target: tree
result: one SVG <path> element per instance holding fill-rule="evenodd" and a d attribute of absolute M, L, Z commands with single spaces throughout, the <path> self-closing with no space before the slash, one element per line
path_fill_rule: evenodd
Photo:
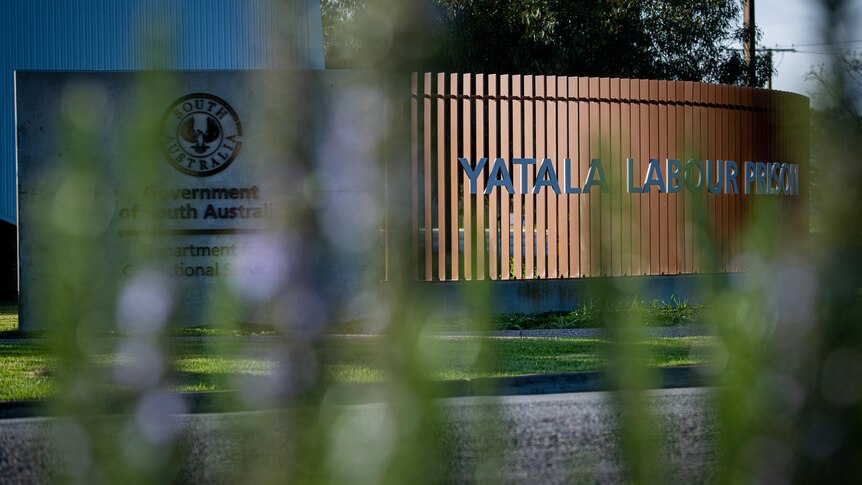
<path fill-rule="evenodd" d="M 828 112 L 832 116 L 836 116 L 848 123 L 862 126 L 862 73 L 862 56 L 855 53 L 846 53 L 835 57 L 829 65 L 823 64 L 811 67 L 806 75 L 806 80 L 814 83 L 818 90 L 815 96 L 819 103 L 824 104 L 824 112 Z"/>
<path fill-rule="evenodd" d="M 741 6 L 738 0 L 428 0 L 420 6 L 426 14 L 431 40 L 417 69 L 425 70 L 650 78 L 745 84 L 745 64 L 740 51 L 731 48 L 742 43 L 745 34 L 741 26 Z M 382 44 L 363 32 L 385 32 L 385 2 L 378 0 L 322 0 L 327 67 L 336 68 L 369 67 L 385 57 Z M 758 57 L 758 85 L 764 85 L 772 71 L 771 56 Z"/>

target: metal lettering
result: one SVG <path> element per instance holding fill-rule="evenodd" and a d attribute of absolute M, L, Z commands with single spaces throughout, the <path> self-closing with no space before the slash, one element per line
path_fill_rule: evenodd
<path fill-rule="evenodd" d="M 478 177 L 481 173 L 484 166 L 487 162 L 487 158 L 481 158 L 477 164 L 475 169 L 471 167 L 469 161 L 465 158 L 458 158 L 464 170 L 467 174 L 470 180 L 470 194 L 477 194 L 477 181 Z"/>
<path fill-rule="evenodd" d="M 489 195 L 494 187 L 505 187 L 510 194 L 514 194 L 514 189 L 512 179 L 505 162 L 502 158 L 496 158 L 495 160 L 489 176 L 488 184 L 484 192 L 485 195 Z"/>
<path fill-rule="evenodd" d="M 532 193 L 535 195 L 539 193 L 541 187 L 551 187 L 557 195 L 561 193 L 557 176 L 552 163 L 550 159 L 544 158 L 537 172 L 536 180 Z"/>

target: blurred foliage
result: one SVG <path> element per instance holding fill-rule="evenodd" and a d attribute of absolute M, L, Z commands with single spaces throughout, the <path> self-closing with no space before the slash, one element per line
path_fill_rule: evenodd
<path fill-rule="evenodd" d="M 821 211 L 822 230 L 818 236 L 811 260 L 816 266 L 817 285 L 814 306 L 818 325 L 812 337 L 806 340 L 797 373 L 798 382 L 804 387 L 806 398 L 799 403 L 799 420 L 794 434 L 799 440 L 793 454 L 792 476 L 799 481 L 849 483 L 862 475 L 862 333 L 859 322 L 862 317 L 862 219 L 858 210 L 862 205 L 862 193 L 857 189 L 862 176 L 862 167 L 857 160 L 862 147 L 862 124 L 858 111 L 862 101 L 858 64 L 836 54 L 830 61 L 824 84 L 829 106 L 844 109 L 822 120 L 821 132 L 824 138 L 819 145 L 820 182 L 828 189 L 813 194 Z M 848 13 L 850 2 L 835 0 L 823 3 L 825 16 L 821 34 L 826 43 L 858 38 L 858 20 Z"/>
<path fill-rule="evenodd" d="M 811 153 L 809 175 L 812 198 L 810 202 L 811 230 L 816 233 L 821 232 L 822 210 L 820 206 L 823 187 L 822 156 L 829 151 L 823 144 L 831 142 L 831 134 L 832 120 L 840 119 L 849 124 L 862 125 L 862 55 L 856 52 L 838 50 L 835 58 L 831 64 L 820 64 L 812 67 L 806 74 L 806 80 L 813 83 L 816 88 L 813 94 L 811 117 Z M 842 89 L 847 92 L 843 93 L 836 91 Z"/>
<path fill-rule="evenodd" d="M 85 86 L 72 89 L 65 98 L 75 116 L 63 115 L 65 166 L 40 233 L 57 271 L 50 286 L 49 355 L 28 343 L 0 344 L 4 392 L 37 397 L 56 389 L 56 407 L 70 418 L 63 440 L 78 466 L 62 470 L 67 480 L 88 483 L 148 483 L 176 481 L 181 449 L 170 419 L 186 410 L 170 390 L 238 386 L 241 405 L 270 404 L 299 411 L 271 414 L 228 431 L 252 442 L 230 452 L 237 457 L 225 480 L 250 483 L 446 483 L 446 467 L 456 450 L 441 447 L 441 406 L 432 379 L 607 368 L 619 463 L 627 482 L 649 484 L 674 480 L 665 451 L 664 410 L 650 404 L 657 381 L 655 366 L 714 361 L 717 383 L 712 399 L 715 434 L 702 446 L 712 459 L 704 473 L 719 483 L 857 483 L 862 473 L 862 216 L 861 165 L 857 160 L 862 147 L 857 70 L 838 57 L 823 69 L 822 86 L 831 111 L 815 118 L 816 175 L 823 190 L 813 190 L 821 228 L 813 241 L 788 239 L 778 204 L 752 202 L 742 253 L 752 270 L 738 279 L 715 277 L 702 310 L 686 301 L 641 303 L 637 285 L 604 282 L 576 311 L 539 316 L 510 313 L 493 322 L 487 284 L 468 288 L 473 331 L 486 331 L 494 326 L 589 325 L 607 328 L 608 339 L 560 339 L 428 338 L 446 308 L 422 295 L 416 285 L 396 284 L 379 304 L 381 337 L 357 340 L 321 339 L 319 316 L 302 312 L 320 291 L 316 263 L 326 244 L 317 224 L 318 199 L 300 192 L 277 229 L 296 234 L 300 268 L 273 296 L 289 309 L 274 322 L 280 330 L 264 345 L 244 339 L 215 339 L 207 343 L 169 337 L 167 316 L 151 332 L 104 340 L 98 332 L 123 325 L 116 296 L 126 290 L 99 271 L 104 223 L 89 211 L 105 176 L 99 147 L 101 94 Z M 404 90 L 402 73 L 411 69 L 537 73 L 705 80 L 739 84 L 744 77 L 740 54 L 727 49 L 739 38 L 739 5 L 735 0 L 648 2 L 478 1 L 401 2 L 333 0 L 322 3 L 329 67 L 378 67 L 376 83 Z M 310 86 L 256 78 L 271 116 L 288 116 L 287 123 L 268 124 L 278 163 L 268 169 L 288 167 L 301 185 L 312 185 L 313 142 L 306 128 L 318 122 Z M 124 175 L 152 181 L 161 155 L 154 150 L 161 107 L 145 93 L 171 93 L 175 86 L 169 77 L 142 76 L 136 115 L 121 132 L 136 155 Z M 388 382 L 375 391 L 386 417 L 353 427 L 328 394 L 341 381 L 380 381 Z M 511 450 L 486 432 L 495 409 L 483 409 L 475 427 L 459 430 L 483 444 L 463 474 L 481 482 L 501 482 L 499 465 Z M 644 340 L 642 328 L 654 321 L 681 323 L 701 313 L 717 337 Z M 821 33 L 825 43 L 856 38 L 845 0 L 825 1 Z M 394 192 L 386 225 L 396 247 L 407 247 L 408 197 Z M 408 255 L 390 261 L 395 281 L 417 266 Z M 404 118 L 391 118 L 393 143 L 410 139 Z M 388 146 L 379 163 L 405 159 L 403 146 Z M 110 434 L 99 419 L 112 414 L 122 434 Z M 217 308 L 236 305 L 241 296 L 227 295 Z M 152 305 L 142 305 L 132 318 L 152 312 Z M 124 392 L 108 393 L 122 383 Z M 768 69 L 761 65 L 761 85 Z"/>
<path fill-rule="evenodd" d="M 862 218 L 859 214 L 862 196 L 857 186 L 862 177 L 862 168 L 857 161 L 862 144 L 862 124 L 859 117 L 860 93 L 857 68 L 837 50 L 828 62 L 813 71 L 819 85 L 814 95 L 820 111 L 811 114 L 811 197 L 814 232 L 809 239 L 792 243 L 782 238 L 780 221 L 766 203 L 756 208 L 746 245 L 756 265 L 746 282 L 737 286 L 716 286 L 710 319 L 718 330 L 726 361 L 720 376 L 716 407 L 720 427 L 718 450 L 720 458 L 720 483 L 766 482 L 785 483 L 856 483 L 862 474 L 862 329 L 858 323 L 862 314 Z M 821 1 L 823 19 L 817 26 L 823 45 L 838 46 L 860 35 L 848 1 Z M 804 143 L 808 140 L 791 139 L 787 143 Z"/>
<path fill-rule="evenodd" d="M 417 4 L 428 16 L 427 34 L 431 51 L 414 69 L 428 71 L 470 72 L 565 75 L 703 81 L 742 85 L 746 82 L 745 62 L 740 47 L 747 34 L 741 27 L 741 8 L 739 0 L 676 1 L 650 0 L 612 0 L 590 1 L 546 0 L 430 0 Z M 375 40 L 354 33 L 377 29 L 386 3 L 375 0 L 323 0 L 321 4 L 327 68 L 364 68 L 368 59 L 378 58 L 368 53 L 380 47 Z M 771 54 L 757 57 L 757 86 L 765 86 L 773 69 Z"/>

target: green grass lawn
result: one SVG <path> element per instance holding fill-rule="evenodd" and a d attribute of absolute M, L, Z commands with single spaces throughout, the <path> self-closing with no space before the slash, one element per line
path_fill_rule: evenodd
<path fill-rule="evenodd" d="M 0 335 L 17 331 L 18 325 L 18 314 L 17 305 L 13 304 L 0 304 Z"/>
<path fill-rule="evenodd" d="M 54 387 L 54 379 L 50 376 L 51 360 L 47 353 L 41 346 L 23 343 L 0 343 L 0 400 L 29 399 L 38 399 L 49 397 Z"/>
<path fill-rule="evenodd" d="M 438 380 L 592 370 L 603 369 L 611 345 L 606 340 L 583 338 L 560 339 L 548 338 L 446 337 L 425 337 L 417 353 L 428 378 Z M 270 357 L 276 341 L 269 339 L 190 339 L 176 338 L 169 340 L 172 383 L 177 391 L 184 392 L 243 388 L 243 380 L 263 378 L 271 373 L 276 363 Z M 0 344 L 0 400 L 37 399 L 50 397 L 56 386 L 55 363 L 51 350 L 45 340 L 19 340 L 17 307 L 13 305 L 0 306 L 0 337 L 14 337 Z M 394 348 L 386 336 L 348 337 L 327 339 L 318 348 L 326 377 L 336 382 L 379 382 L 387 379 L 387 360 Z M 715 343 L 712 337 L 642 339 L 634 350 L 653 366 L 674 366 L 707 363 Z M 234 329 L 201 327 L 193 329 L 175 329 L 174 336 L 215 336 L 275 335 L 274 331 L 265 327 L 245 327 Z M 120 340 L 116 338 L 104 338 L 99 343 L 107 350 L 91 357 L 97 371 L 106 373 L 104 382 L 111 382 L 108 371 L 115 366 L 128 365 L 129 358 L 112 350 Z"/>
<path fill-rule="evenodd" d="M 430 379 L 452 379 L 602 369 L 610 343 L 596 339 L 497 338 L 491 337 L 429 337 L 423 344 L 419 356 Z M 259 378 L 270 374 L 275 363 L 268 358 L 274 342 L 243 339 L 193 340 L 173 339 L 171 357 L 175 389 L 182 392 L 242 388 L 243 380 Z M 52 357 L 45 343 L 31 341 L 0 343 L 0 400 L 35 399 L 50 396 L 55 384 Z M 383 357 L 393 349 L 386 337 L 328 339 L 320 349 L 328 378 L 336 382 L 373 382 L 387 380 L 386 366 Z M 713 345 L 713 337 L 687 337 L 683 338 L 647 339 L 637 344 L 639 350 L 653 366 L 673 366 L 706 363 Z M 125 365 L 128 358 L 109 352 L 95 356 L 94 365 L 105 370 L 115 365 Z"/>

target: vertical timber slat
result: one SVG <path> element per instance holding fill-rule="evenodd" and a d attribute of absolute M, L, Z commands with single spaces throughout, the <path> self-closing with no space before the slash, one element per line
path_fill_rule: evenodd
<path fill-rule="evenodd" d="M 658 274 L 665 275 L 669 273 L 668 256 L 669 252 L 668 241 L 668 236 L 670 229 L 668 221 L 668 203 L 669 193 L 660 191 L 657 195 L 658 201 L 658 251 L 659 265 Z M 668 141 L 669 135 L 668 125 L 667 80 L 660 80 L 658 84 L 659 99 L 658 112 L 658 161 L 660 169 L 666 168 L 665 162 L 668 157 Z M 664 181 L 666 186 L 668 177 L 666 170 L 661 170 L 664 174 Z"/>
<path fill-rule="evenodd" d="M 666 172 L 665 174 L 668 191 L 666 194 L 667 204 L 667 244 L 668 258 L 667 260 L 668 274 L 677 274 L 677 248 L 676 244 L 677 234 L 677 193 L 671 192 L 672 188 L 672 181 L 669 167 L 665 162 Z M 677 119 L 675 106 L 677 101 L 676 96 L 675 82 L 670 80 L 667 84 L 667 152 L 665 160 L 670 159 L 676 159 L 680 158 L 676 150 L 677 139 L 676 134 Z"/>
<path fill-rule="evenodd" d="M 676 87 L 676 99 L 678 103 L 675 107 L 676 111 L 676 133 L 675 158 L 679 159 L 681 166 L 680 191 L 675 194 L 677 209 L 676 217 L 677 231 L 676 243 L 677 251 L 676 263 L 677 273 L 685 273 L 685 259 L 686 255 L 685 236 L 685 232 L 687 224 L 685 216 L 687 190 L 685 184 L 685 165 L 687 160 L 685 149 L 686 136 L 685 131 L 685 105 L 683 104 L 685 99 L 685 83 L 680 81 L 674 83 Z"/>
<path fill-rule="evenodd" d="M 631 177 L 634 186 L 642 186 L 643 180 L 642 168 L 645 161 L 638 150 L 642 150 L 640 117 L 642 106 L 639 101 L 640 95 L 640 84 L 638 80 L 630 80 L 629 85 L 629 92 L 631 97 L 630 110 L 630 122 L 631 130 L 630 139 L 631 147 L 628 154 L 633 160 Z M 641 209 L 642 193 L 633 193 L 629 195 L 632 205 L 630 214 L 632 231 L 631 238 L 631 256 L 632 262 L 631 275 L 642 275 L 642 237 L 641 233 L 644 229 L 641 225 Z"/>
<path fill-rule="evenodd" d="M 464 172 L 462 181 L 463 233 L 463 248 L 464 260 L 463 272 L 465 280 L 473 280 L 472 221 L 472 209 L 469 177 Z M 463 135 L 463 140 L 462 156 L 470 160 L 473 164 L 478 163 L 471 151 L 472 128 L 471 105 L 470 97 L 472 93 L 471 88 L 471 74 L 464 74 L 462 80 L 462 115 L 461 119 Z"/>
<path fill-rule="evenodd" d="M 700 190 L 687 192 L 686 252 L 687 256 L 687 266 L 692 273 L 697 273 L 696 267 L 699 248 L 697 237 L 699 224 L 698 213 L 704 177 L 701 169 L 698 177 L 693 171 L 691 175 L 693 184 L 701 180 Z M 702 165 L 699 149 L 698 131 L 699 127 L 698 107 L 694 105 L 698 93 L 699 83 L 690 82 L 686 81 L 686 160 L 700 160 Z"/>
<path fill-rule="evenodd" d="M 600 151 L 598 157 L 602 162 L 605 169 L 605 177 L 613 178 L 613 169 L 610 154 L 611 139 L 610 107 L 610 78 L 599 78 L 599 96 L 602 101 L 599 104 L 599 135 L 597 140 Z M 600 276 L 610 276 L 612 268 L 612 236 L 611 229 L 612 225 L 611 196 L 599 187 L 594 187 L 598 192 L 600 211 Z M 612 180 L 604 179 L 605 183 L 612 189 Z"/>
<path fill-rule="evenodd" d="M 496 280 L 499 274 L 498 269 L 499 256 L 498 251 L 498 199 L 500 192 L 499 187 L 495 187 L 488 196 L 488 223 L 489 231 L 488 252 L 489 264 L 488 269 L 489 279 Z M 497 137 L 498 133 L 497 122 L 497 76 L 493 74 L 488 76 L 488 142 L 488 170 L 489 176 L 488 187 L 492 183 L 490 177 L 495 160 L 500 154 L 497 147 Z"/>
<path fill-rule="evenodd" d="M 587 194 L 583 194 L 584 188 L 581 184 L 580 209 L 580 254 L 579 258 L 580 270 L 579 276 L 587 277 L 592 275 L 591 236 L 591 197 Z M 590 103 L 586 101 L 579 101 L 578 106 L 579 113 L 578 162 L 578 180 L 582 183 L 585 179 L 591 158 L 590 145 L 591 132 L 590 125 Z M 578 78 L 578 84 L 579 100 L 586 98 L 590 95 L 590 80 L 586 78 Z"/>
<path fill-rule="evenodd" d="M 445 282 L 447 269 L 446 260 L 447 255 L 446 250 L 446 189 L 449 184 L 445 184 L 446 176 L 445 124 L 446 120 L 445 111 L 445 74 L 437 73 L 437 108 L 436 112 L 437 140 L 437 212 L 438 221 L 437 226 L 438 234 L 437 241 L 438 249 L 437 253 L 438 261 L 438 280 Z"/>
<path fill-rule="evenodd" d="M 513 201 L 514 228 L 513 268 L 515 280 L 525 277 L 522 272 L 524 249 L 524 221 L 523 206 L 524 196 L 519 194 L 522 181 L 522 171 L 511 162 L 515 193 Z M 522 77 L 515 74 L 512 78 L 512 94 L 513 98 L 512 115 L 512 133 L 513 140 L 512 158 L 525 158 L 522 146 L 523 134 L 522 102 L 521 97 Z"/>
<path fill-rule="evenodd" d="M 557 94 L 560 99 L 557 103 L 557 147 L 555 160 L 557 168 L 557 174 L 560 181 L 562 195 L 558 196 L 557 223 L 558 238 L 559 277 L 564 278 L 570 277 L 569 262 L 569 227 L 570 219 L 568 207 L 570 198 L 575 196 L 566 194 L 565 181 L 562 177 L 565 172 L 565 161 L 567 149 L 568 121 L 567 117 L 568 113 L 567 108 L 569 104 L 567 93 L 567 77 L 557 77 Z"/>
<path fill-rule="evenodd" d="M 501 278 L 505 280 L 510 279 L 510 268 L 511 248 L 510 239 L 511 235 L 510 212 L 510 200 L 512 196 L 505 190 L 499 190 L 501 204 L 500 208 L 501 250 L 500 260 Z M 512 152 L 509 141 L 510 129 L 509 119 L 512 102 L 509 98 L 509 75 L 501 75 L 500 80 L 500 98 L 505 101 L 500 103 L 500 135 L 501 135 L 499 156 L 505 160 L 509 167 L 511 167 Z"/>
<path fill-rule="evenodd" d="M 602 237 L 601 228 L 601 191 L 597 188 L 595 192 L 591 190 L 588 196 L 590 200 L 590 225 L 588 233 L 590 240 L 590 276 L 601 276 L 603 268 L 601 258 Z M 593 159 L 601 159 L 601 127 L 600 102 L 589 102 L 590 121 L 588 125 L 589 133 L 589 155 L 586 159 L 588 165 L 584 168 L 588 171 Z M 599 78 L 589 78 L 589 98 L 600 98 Z"/>
<path fill-rule="evenodd" d="M 650 238 L 650 254 L 649 258 L 651 275 L 657 275 L 661 273 L 660 264 L 660 238 L 659 233 L 661 229 L 660 224 L 659 192 L 651 186 L 649 192 L 649 216 Z M 650 139 L 649 148 L 650 158 L 661 162 L 659 139 L 660 135 L 659 128 L 659 106 L 650 102 L 649 109 L 650 113 L 649 126 Z M 658 100 L 659 92 L 659 81 L 649 80 L 649 88 L 648 99 Z"/>
<path fill-rule="evenodd" d="M 621 252 L 621 271 L 624 276 L 632 275 L 632 254 L 633 250 L 632 241 L 633 232 L 632 203 L 635 195 L 628 192 L 628 165 L 627 160 L 631 157 L 632 137 L 631 111 L 632 107 L 631 98 L 631 83 L 629 79 L 622 79 L 620 86 L 620 149 L 619 156 L 621 170 L 619 176 L 621 204 L 620 213 L 622 233 Z"/>
<path fill-rule="evenodd" d="M 524 194 L 525 206 L 525 260 L 525 278 L 532 279 L 535 275 L 535 253 L 534 198 L 528 193 Z M 534 151 L 534 141 L 533 92 L 534 76 L 524 76 L 524 138 L 523 138 L 525 158 L 535 158 Z M 529 165 L 526 186 L 530 192 L 536 171 L 535 165 Z"/>
<path fill-rule="evenodd" d="M 547 249 L 547 278 L 554 278 L 558 277 L 557 268 L 558 247 L 557 230 L 557 196 L 553 188 L 544 187 L 542 191 L 546 195 L 547 211 L 547 217 L 546 221 L 547 229 L 546 245 Z M 546 133 L 545 158 L 552 160 L 552 166 L 557 174 L 561 173 L 556 155 L 556 134 L 557 130 L 556 121 L 556 77 L 549 75 L 546 79 L 546 87 L 547 101 L 545 106 L 546 114 Z"/>
<path fill-rule="evenodd" d="M 458 175 L 460 168 L 458 148 L 458 104 L 457 100 L 458 90 L 458 74 L 450 74 L 449 92 L 450 96 L 449 103 L 450 163 L 449 183 L 450 203 L 450 226 L 451 270 L 450 277 L 453 281 L 459 279 L 459 266 L 461 259 L 459 221 L 459 204 L 460 200 L 458 188 Z"/>
<path fill-rule="evenodd" d="M 412 256 L 411 261 L 415 262 L 417 271 L 414 276 L 419 279 L 419 224 L 418 220 L 419 216 L 418 191 L 418 116 L 419 112 L 418 99 L 419 94 L 418 89 L 418 73 L 411 73 L 411 202 L 412 206 L 411 221 Z"/>
<path fill-rule="evenodd" d="M 432 199 L 431 195 L 432 177 L 432 168 L 431 151 L 432 147 L 431 134 L 431 109 L 432 77 L 431 73 L 424 73 L 424 87 L 423 92 L 424 96 L 423 127 L 423 170 L 424 228 L 424 255 L 425 281 L 433 280 L 433 269 L 432 265 L 433 255 L 432 234 Z"/>
<path fill-rule="evenodd" d="M 475 210 L 476 216 L 475 228 L 476 254 L 475 258 L 476 268 L 476 279 L 485 280 L 485 256 L 486 240 L 484 181 L 488 168 L 486 163 L 477 179 L 476 206 Z M 475 144 L 475 163 L 479 163 L 480 159 L 486 156 L 484 131 L 485 127 L 484 112 L 484 74 L 477 74 L 475 80 L 475 98 L 476 102 L 475 111 L 475 125 L 476 129 Z"/>
<path fill-rule="evenodd" d="M 571 181 L 574 186 L 579 186 L 579 162 L 578 141 L 579 137 L 578 126 L 578 102 L 574 100 L 578 99 L 578 78 L 570 77 L 566 79 L 570 99 L 566 104 L 568 115 L 567 156 L 570 160 L 571 176 Z M 572 278 L 581 276 L 581 270 L 579 261 L 580 255 L 580 193 L 569 196 L 568 220 L 569 234 L 569 274 Z"/>
<path fill-rule="evenodd" d="M 620 151 L 621 143 L 620 100 L 620 79 L 610 79 L 610 130 L 606 136 L 610 144 L 609 163 L 610 170 L 608 174 L 610 178 L 608 182 L 610 190 L 609 199 L 610 205 L 609 209 L 611 232 L 609 248 L 611 252 L 611 274 L 615 276 L 622 276 L 622 211 L 621 207 L 623 187 L 621 181 L 621 174 L 623 174 L 623 165 Z"/>
<path fill-rule="evenodd" d="M 546 198 L 546 188 L 538 191 L 535 208 L 536 214 L 536 277 L 541 278 L 546 278 L 547 257 Z M 545 114 L 546 104 L 544 100 L 545 96 L 545 76 L 536 76 L 535 81 L 536 109 L 535 115 L 536 119 L 535 155 L 536 161 L 536 178 L 538 178 L 538 170 L 546 154 L 545 148 L 546 144 L 545 135 Z M 532 176 L 530 180 L 536 180 Z"/>

